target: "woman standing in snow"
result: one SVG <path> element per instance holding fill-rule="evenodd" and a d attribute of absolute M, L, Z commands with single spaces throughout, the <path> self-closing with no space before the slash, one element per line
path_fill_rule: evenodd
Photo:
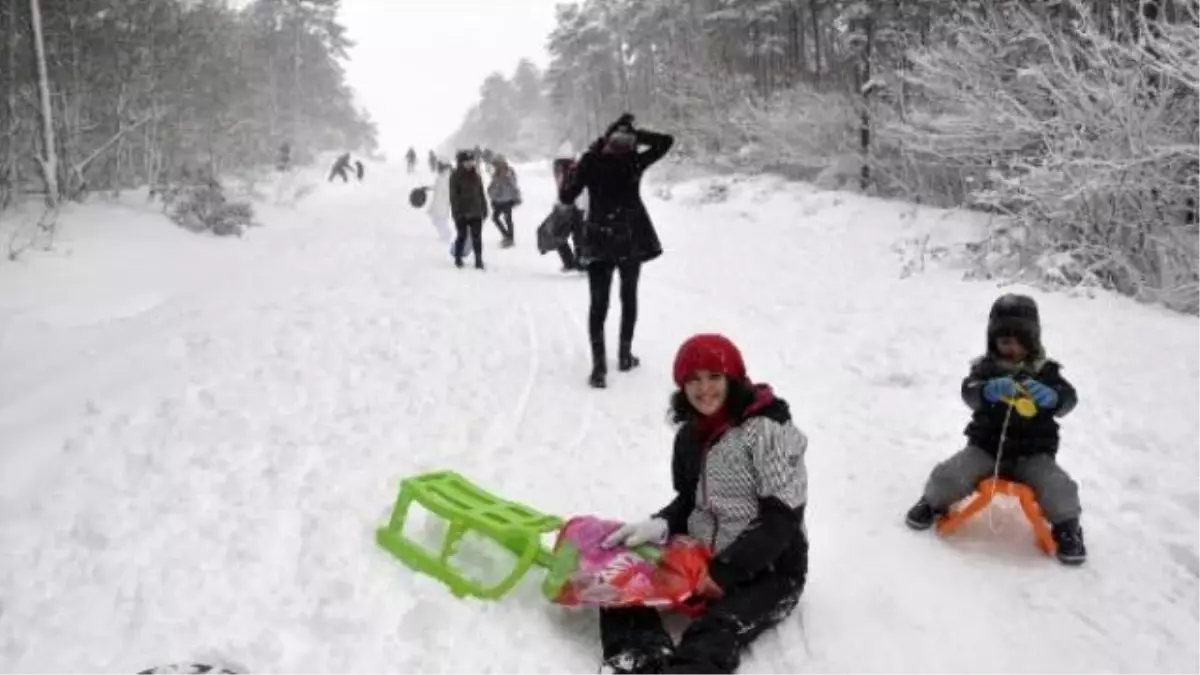
<path fill-rule="evenodd" d="M 492 220 L 503 236 L 502 247 L 508 248 L 514 245 L 514 238 L 513 209 L 521 203 L 521 193 L 519 188 L 515 171 L 508 163 L 503 155 L 496 155 L 492 163 L 493 175 L 488 188 L 488 196 L 492 203 Z"/>
<path fill-rule="evenodd" d="M 450 171 L 451 167 L 447 163 L 438 162 L 436 166 L 437 175 L 432 190 L 432 195 L 428 209 L 428 213 L 441 241 L 446 242 L 450 241 L 452 236 L 449 226 L 449 221 L 451 213 L 449 187 Z"/>
<path fill-rule="evenodd" d="M 806 437 L 793 423 L 788 404 L 773 394 L 769 386 L 751 384 L 738 348 L 722 335 L 696 335 L 682 344 L 674 362 L 674 378 L 678 388 L 671 398 L 671 416 L 677 425 L 671 471 L 676 495 L 672 502 L 649 520 L 620 527 L 604 545 L 633 547 L 648 543 L 664 543 L 670 535 L 687 534 L 708 544 L 714 553 L 700 594 L 709 599 L 703 614 L 688 627 L 676 648 L 654 609 L 644 607 L 601 610 L 600 625 L 606 673 L 733 673 L 740 663 L 740 652 L 761 634 L 787 617 L 797 604 L 806 582 L 809 547 L 803 518 L 807 499 Z"/>
<path fill-rule="evenodd" d="M 632 342 L 637 316 L 637 287 L 642 264 L 661 256 L 662 247 L 640 195 L 640 182 L 645 170 L 667 154 L 674 141 L 673 136 L 635 128 L 633 115 L 625 113 L 584 154 L 559 191 L 560 205 L 571 205 L 586 188 L 589 195 L 589 211 L 582 233 L 582 241 L 577 241 L 578 254 L 588 270 L 590 294 L 589 331 L 594 366 L 588 383 L 594 388 L 606 387 L 607 366 L 604 327 L 608 312 L 614 272 L 619 272 L 622 310 L 617 368 L 623 372 L 639 366 L 639 360 L 632 354 Z"/>
<path fill-rule="evenodd" d="M 474 251 L 475 259 L 475 268 L 481 270 L 485 269 L 482 253 L 482 221 L 488 217 L 488 204 L 482 178 L 479 173 L 477 156 L 468 151 L 459 151 L 456 156 L 457 166 L 450 174 L 449 185 L 451 217 L 454 221 L 457 232 L 453 250 L 456 267 L 462 268 L 466 247 L 469 241 Z"/>

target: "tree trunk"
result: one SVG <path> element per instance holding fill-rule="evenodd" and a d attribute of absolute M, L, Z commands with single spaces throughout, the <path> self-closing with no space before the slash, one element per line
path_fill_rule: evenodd
<path fill-rule="evenodd" d="M 31 18 L 39 83 L 43 138 L 43 154 L 39 159 L 46 188 L 46 204 L 49 209 L 57 208 L 59 200 L 59 192 L 57 170 L 57 157 L 50 89 L 44 42 L 39 0 L 30 0 Z"/>
<path fill-rule="evenodd" d="M 820 85 L 822 78 L 821 68 L 822 58 L 821 26 L 820 15 L 817 0 L 809 0 L 811 18 L 814 42 L 814 76 L 813 80 L 815 84 Z"/>
<path fill-rule="evenodd" d="M 863 21 L 863 31 L 865 38 L 865 43 L 860 63 L 860 71 L 859 88 L 862 98 L 862 106 L 860 122 L 860 140 L 863 159 L 860 180 L 861 189 L 865 191 L 869 186 L 871 178 L 870 156 L 871 136 L 871 126 L 870 105 L 871 93 L 874 87 L 869 84 L 872 78 L 871 63 L 874 35 L 874 16 L 868 16 Z"/>
<path fill-rule="evenodd" d="M 300 122 L 300 111 L 303 104 L 301 100 L 301 50 L 302 46 L 301 33 L 303 26 L 301 17 L 297 9 L 295 18 L 294 41 L 293 49 L 294 49 L 292 68 L 293 72 L 292 93 L 290 116 L 290 131 L 288 142 L 292 142 L 301 137 Z"/>
<path fill-rule="evenodd" d="M 5 149 L 5 155 L 0 159 L 3 163 L 0 167 L 0 186 L 3 190 L 0 194 L 0 209 L 8 207 L 15 198 L 20 189 L 19 155 L 20 149 L 17 144 L 19 125 L 16 100 L 18 86 L 16 81 L 17 73 L 16 51 L 17 45 L 17 5 L 20 0 L 11 0 L 8 4 L 5 26 L 7 39 L 5 43 L 7 88 L 6 107 L 6 117 L 7 123 Z"/>

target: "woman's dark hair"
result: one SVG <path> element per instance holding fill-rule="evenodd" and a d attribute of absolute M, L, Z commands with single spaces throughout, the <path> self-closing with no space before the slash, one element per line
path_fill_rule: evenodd
<path fill-rule="evenodd" d="M 748 407 L 754 402 L 756 393 L 749 381 L 727 378 L 727 395 L 725 405 L 725 409 L 730 419 L 736 421 L 740 421 Z M 669 403 L 669 419 L 673 424 L 681 426 L 697 418 L 700 414 L 691 404 L 682 388 L 672 393 Z"/>

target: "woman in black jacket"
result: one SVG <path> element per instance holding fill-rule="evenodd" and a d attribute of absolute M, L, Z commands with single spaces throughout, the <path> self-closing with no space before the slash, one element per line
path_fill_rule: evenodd
<path fill-rule="evenodd" d="M 668 506 L 646 521 L 623 525 L 604 544 L 630 546 L 665 542 L 670 535 L 686 534 L 703 542 L 714 552 L 701 593 L 709 599 L 703 613 L 688 627 L 676 648 L 655 610 L 643 607 L 602 610 L 600 624 L 606 672 L 624 673 L 732 673 L 739 664 L 741 651 L 761 634 L 784 619 L 796 607 L 807 577 L 808 543 L 803 517 L 807 500 L 806 436 L 794 425 L 788 405 L 767 386 L 751 384 L 738 347 L 721 335 L 698 335 L 683 343 L 674 362 L 674 379 L 679 388 L 672 397 L 672 416 L 678 426 L 671 469 L 676 496 Z"/>
<path fill-rule="evenodd" d="M 614 272 L 619 272 L 622 310 L 618 359 L 618 370 L 627 371 L 639 365 L 639 360 L 632 354 L 632 342 L 637 316 L 637 287 L 642 264 L 662 255 L 662 247 L 640 195 L 640 183 L 644 171 L 668 152 L 675 141 L 672 136 L 635 128 L 633 115 L 625 113 L 584 154 L 559 191 L 559 203 L 566 205 L 573 204 L 585 188 L 589 193 L 588 217 L 577 245 L 580 262 L 588 271 L 590 293 L 589 332 L 594 366 L 588 383 L 595 388 L 606 387 L 607 368 L 604 327 L 608 311 Z"/>
<path fill-rule="evenodd" d="M 479 174 L 477 156 L 468 151 L 459 151 L 456 157 L 457 165 L 449 177 L 449 191 L 451 215 L 456 226 L 457 234 L 453 249 L 456 267 L 462 268 L 466 242 L 469 238 L 473 246 L 476 269 L 483 270 L 484 266 L 482 258 L 482 224 L 488 215 L 487 198 L 482 179 Z"/>

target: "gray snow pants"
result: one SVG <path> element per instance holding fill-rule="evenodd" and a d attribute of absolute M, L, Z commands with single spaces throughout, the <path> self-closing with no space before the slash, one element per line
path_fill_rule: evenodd
<path fill-rule="evenodd" d="M 1034 492 L 1046 518 L 1052 525 L 1080 517 L 1082 511 L 1077 483 L 1056 462 L 1050 455 L 1038 454 L 1000 462 L 1000 475 L 1029 486 Z M 934 508 L 945 509 L 972 494 L 981 480 L 991 477 L 995 469 L 995 457 L 978 447 L 969 446 L 935 466 L 924 489 L 925 500 Z"/>

